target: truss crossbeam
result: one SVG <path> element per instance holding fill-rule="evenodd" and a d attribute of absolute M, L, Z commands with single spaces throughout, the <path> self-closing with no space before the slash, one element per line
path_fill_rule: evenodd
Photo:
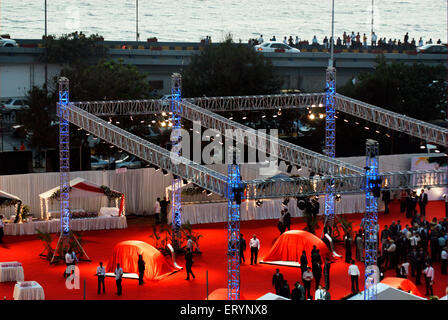
<path fill-rule="evenodd" d="M 212 192 L 224 196 L 227 194 L 227 178 L 226 176 L 186 159 L 182 157 L 175 157 L 179 160 L 178 164 L 172 161 L 172 153 L 167 150 L 149 142 L 107 122 L 73 105 L 69 105 L 68 110 L 68 118 L 70 122 L 87 131 L 105 141 L 146 161 L 170 172 Z"/>

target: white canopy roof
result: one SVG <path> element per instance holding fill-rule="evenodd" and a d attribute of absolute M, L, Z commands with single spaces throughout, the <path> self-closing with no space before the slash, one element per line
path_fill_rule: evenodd
<path fill-rule="evenodd" d="M 18 197 L 16 196 L 5 192 L 0 190 L 0 198 L 5 198 L 14 199 L 14 200 L 23 201 Z"/>
<path fill-rule="evenodd" d="M 71 180 L 70 183 L 70 187 L 72 188 L 70 191 L 70 197 L 74 198 L 85 197 L 89 197 L 104 196 L 104 192 L 98 192 L 76 188 L 77 185 L 81 184 L 100 189 L 101 186 L 98 185 L 92 182 L 91 182 L 79 177 L 76 178 Z M 49 198 L 56 192 L 60 189 L 60 186 L 58 186 L 38 195 L 42 199 L 47 199 Z"/>
<path fill-rule="evenodd" d="M 386 284 L 382 283 L 377 283 L 377 300 L 427 300 L 427 299 L 420 297 L 404 291 L 392 287 Z M 361 292 L 347 299 L 348 300 L 364 300 L 364 292 Z"/>

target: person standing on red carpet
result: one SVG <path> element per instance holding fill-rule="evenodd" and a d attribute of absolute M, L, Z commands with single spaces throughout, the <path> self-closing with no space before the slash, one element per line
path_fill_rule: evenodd
<path fill-rule="evenodd" d="M 302 253 L 300 260 L 301 277 L 303 281 L 303 276 L 306 271 L 308 268 L 308 262 L 305 250 L 303 250 Z"/>
<path fill-rule="evenodd" d="M 139 255 L 138 262 L 139 281 L 139 285 L 143 285 L 144 283 L 143 279 L 145 271 L 145 263 L 142 255 Z"/>
<path fill-rule="evenodd" d="M 359 292 L 359 288 L 358 281 L 360 273 L 358 266 L 356 265 L 354 259 L 353 261 L 352 259 L 351 264 L 348 269 L 348 273 L 351 278 L 351 287 L 352 293 L 357 293 Z"/>
<path fill-rule="evenodd" d="M 239 248 L 240 254 L 240 265 L 243 261 L 245 264 L 245 260 L 244 253 L 246 249 L 246 241 L 243 237 L 243 234 L 240 234 Z"/>
<path fill-rule="evenodd" d="M 425 295 L 429 296 L 433 296 L 433 292 L 434 274 L 434 270 L 430 263 L 426 263 L 426 267 L 423 271 L 424 276 L 425 274 L 426 293 Z"/>
<path fill-rule="evenodd" d="M 313 274 L 311 271 L 311 267 L 308 267 L 306 271 L 305 271 L 303 275 L 303 279 L 305 291 L 306 299 L 308 300 L 312 299 L 310 292 L 311 290 L 311 283 L 313 279 Z"/>
<path fill-rule="evenodd" d="M 189 275 L 191 274 L 193 278 L 194 279 L 195 279 L 195 275 L 193 273 L 191 267 L 192 269 L 193 259 L 193 254 L 192 252 L 187 250 L 186 255 L 185 253 L 186 266 L 187 278 L 184 280 L 190 280 Z"/>
<path fill-rule="evenodd" d="M 100 262 L 98 268 L 97 266 L 97 270 L 96 274 L 98 278 L 98 294 L 102 293 L 101 292 L 101 284 L 103 288 L 103 293 L 105 293 L 105 277 L 106 271 L 104 267 L 102 262 Z"/>
<path fill-rule="evenodd" d="M 254 234 L 252 239 L 250 241 L 249 246 L 250 244 L 251 256 L 251 265 L 256 264 L 257 264 L 257 260 L 258 252 L 260 248 L 260 243 L 259 238 L 258 240 L 255 234 Z"/>
<path fill-rule="evenodd" d="M 279 269 L 276 269 L 276 271 L 273 276 L 272 281 L 272 285 L 274 286 L 276 294 L 279 296 L 282 288 L 284 278 L 282 274 L 280 273 Z"/>
<path fill-rule="evenodd" d="M 154 212 L 156 223 L 160 223 L 161 221 L 161 213 L 160 198 L 158 197 L 154 205 Z"/>
<path fill-rule="evenodd" d="M 118 263 L 114 273 L 115 273 L 115 277 L 117 288 L 117 295 L 120 296 L 122 295 L 122 279 L 123 273 L 124 273 L 122 268 L 121 268 L 119 263 Z"/>

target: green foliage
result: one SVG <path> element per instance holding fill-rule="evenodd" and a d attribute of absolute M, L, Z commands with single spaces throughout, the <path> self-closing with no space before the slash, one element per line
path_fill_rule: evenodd
<path fill-rule="evenodd" d="M 70 96 L 72 101 L 116 100 L 141 99 L 146 98 L 151 90 L 145 74 L 138 71 L 135 65 L 124 64 L 122 60 L 116 61 L 102 60 L 96 64 L 82 69 L 76 68 L 67 68 L 61 71 L 61 75 L 67 77 L 70 81 Z"/>
<path fill-rule="evenodd" d="M 49 92 L 44 88 L 40 88 L 35 86 L 27 93 L 27 104 L 31 107 L 28 110 L 24 110 L 18 118 L 18 122 L 24 125 L 27 131 L 32 133 L 31 137 L 29 141 L 30 145 L 39 149 L 44 148 L 53 148 L 57 146 L 57 141 L 58 129 L 58 125 L 50 125 L 54 117 L 50 114 L 55 113 L 56 100 L 56 96 L 54 92 Z"/>
<path fill-rule="evenodd" d="M 28 217 L 32 217 L 32 214 L 30 214 L 30 207 L 27 205 L 23 205 L 21 209 L 21 215 L 22 219 L 27 219 Z"/>
<path fill-rule="evenodd" d="M 123 194 L 112 190 L 108 187 L 103 185 L 100 187 L 106 196 L 107 196 L 108 200 L 115 200 L 113 199 L 121 198 Z"/>
<path fill-rule="evenodd" d="M 446 92 L 433 85 L 435 81 L 443 83 L 446 77 L 447 69 L 442 65 L 435 66 L 425 65 L 421 63 L 411 65 L 393 62 L 392 64 L 387 64 L 384 57 L 379 57 L 374 72 L 367 72 L 360 75 L 355 85 L 350 81 L 345 85 L 338 88 L 338 92 L 356 99 L 402 114 L 425 121 L 442 118 L 442 112 L 446 107 L 440 102 L 446 99 Z"/>
<path fill-rule="evenodd" d="M 53 239 L 50 233 L 46 233 L 41 231 L 38 229 L 36 229 L 38 239 L 42 241 L 44 245 L 44 252 L 47 252 L 44 255 L 47 260 L 51 260 L 52 257 L 54 253 L 54 250 L 52 246 Z"/>
<path fill-rule="evenodd" d="M 208 96 L 253 95 L 277 93 L 282 83 L 274 74 L 274 70 L 270 61 L 250 47 L 240 44 L 233 43 L 230 34 L 224 42 L 214 45 L 207 45 L 200 54 L 192 56 L 190 63 L 183 73 L 183 93 L 185 97 Z"/>
<path fill-rule="evenodd" d="M 306 224 L 306 227 L 303 229 L 313 234 L 315 234 L 315 230 L 318 224 L 319 217 L 318 216 L 314 217 L 310 210 L 307 208 L 306 207 L 303 211 Z"/>
<path fill-rule="evenodd" d="M 101 37 L 97 34 L 93 34 L 87 37 L 86 35 L 81 32 L 74 32 L 72 33 L 63 35 L 58 38 L 55 36 L 47 36 L 44 40 L 44 45 L 47 49 L 47 62 L 52 63 L 68 64 L 72 66 L 79 66 L 77 67 L 85 66 L 93 61 L 91 59 L 105 58 L 108 54 L 108 49 L 104 44 Z M 45 56 L 43 56 L 41 60 L 45 61 Z"/>
<path fill-rule="evenodd" d="M 156 225 L 153 225 L 153 233 L 148 237 L 154 239 L 154 246 L 158 249 L 165 254 L 169 254 L 167 247 L 172 241 L 172 229 L 171 225 L 164 224 L 161 225 L 159 231 Z M 187 236 L 189 236 L 195 244 L 197 249 L 199 246 L 199 240 L 204 236 L 194 231 L 189 221 L 185 222 L 187 223 L 181 225 L 180 232 L 181 238 L 180 236 L 179 245 L 181 249 L 185 250 L 187 240 Z"/>

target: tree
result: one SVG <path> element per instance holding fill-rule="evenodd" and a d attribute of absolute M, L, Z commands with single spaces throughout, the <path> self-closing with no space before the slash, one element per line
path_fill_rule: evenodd
<path fill-rule="evenodd" d="M 151 90 L 149 83 L 146 79 L 147 75 L 138 71 L 135 65 L 123 64 L 122 60 L 117 61 L 109 60 L 102 60 L 96 64 L 82 69 L 69 67 L 62 70 L 60 75 L 67 77 L 70 81 L 70 99 L 73 101 L 112 100 L 123 99 L 121 100 L 134 99 L 143 99 L 148 97 Z"/>
<path fill-rule="evenodd" d="M 107 57 L 108 53 L 108 48 L 104 45 L 102 37 L 97 34 L 93 34 L 87 37 L 81 32 L 74 32 L 69 34 L 65 34 L 57 38 L 51 35 L 44 38 L 44 46 L 47 49 L 46 56 L 42 56 L 42 60 L 51 63 L 58 63 L 81 67 L 92 63 L 93 59 L 99 59 Z"/>
<path fill-rule="evenodd" d="M 425 121 L 439 119 L 442 117 L 445 106 L 440 102 L 446 99 L 445 92 L 433 84 L 440 81 L 442 84 L 446 77 L 447 70 L 443 65 L 433 66 L 425 65 L 421 63 L 417 64 L 409 65 L 402 63 L 397 63 L 387 64 L 383 56 L 377 60 L 377 65 L 373 73 L 362 73 L 355 85 L 350 81 L 345 85 L 338 88 L 338 92 L 345 95 L 402 114 Z"/>
<path fill-rule="evenodd" d="M 274 74 L 274 70 L 271 62 L 263 56 L 248 46 L 234 43 L 229 35 L 224 42 L 214 45 L 206 45 L 200 54 L 192 56 L 190 63 L 183 73 L 183 95 L 187 97 L 205 96 L 256 95 L 278 93 L 282 83 Z"/>
<path fill-rule="evenodd" d="M 354 84 L 350 81 L 337 89 L 338 93 L 414 118 L 425 121 L 429 121 L 443 118 L 446 107 L 446 93 L 443 89 L 447 70 L 443 65 L 431 66 L 420 64 L 409 65 L 402 63 L 387 64 L 384 57 L 379 57 L 374 71 L 370 73 L 362 73 Z M 395 132 L 386 128 L 341 114 L 337 121 L 337 132 L 338 142 L 342 139 L 345 143 L 337 143 L 337 156 L 349 156 L 364 154 L 366 138 L 376 139 L 380 144 L 380 153 L 400 153 L 419 152 L 420 140 L 405 134 Z"/>

